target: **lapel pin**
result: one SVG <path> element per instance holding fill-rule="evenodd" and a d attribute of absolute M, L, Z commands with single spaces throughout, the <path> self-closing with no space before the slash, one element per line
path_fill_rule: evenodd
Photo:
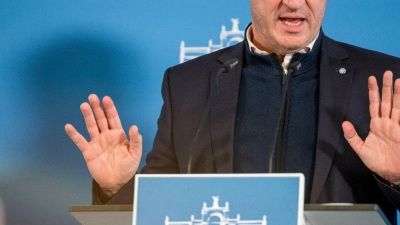
<path fill-rule="evenodd" d="M 343 75 L 343 74 L 347 74 L 345 73 L 347 72 L 345 68 L 340 68 L 339 71 L 339 73 Z"/>

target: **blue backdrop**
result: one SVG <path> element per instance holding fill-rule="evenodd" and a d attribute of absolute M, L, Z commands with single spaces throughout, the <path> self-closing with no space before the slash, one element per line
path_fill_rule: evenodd
<path fill-rule="evenodd" d="M 242 31 L 250 21 L 248 1 L 208 0 L 163 1 L 147 0 L 136 1 L 128 0 L 101 1 L 87 0 L 12 0 L 0 0 L 0 121 L 0 195 L 6 210 L 7 224 L 78 224 L 68 213 L 69 205 L 89 205 L 91 196 L 91 179 L 81 154 L 64 132 L 64 124 L 71 123 L 87 136 L 79 107 L 91 92 L 100 96 L 109 95 L 116 101 L 125 130 L 132 124 L 137 124 L 144 138 L 144 156 L 151 148 L 161 104 L 160 87 L 164 70 L 168 67 L 179 63 L 180 42 L 184 40 L 186 46 L 207 46 L 209 39 L 218 44 L 222 24 L 229 30 L 232 26 L 231 18 L 239 18 L 239 27 Z M 400 5 L 400 0 L 375 1 L 369 0 L 330 0 L 323 27 L 325 33 L 335 39 L 400 57 L 400 46 L 397 42 L 400 35 L 397 25 L 400 21 L 400 14 L 396 13 Z"/>

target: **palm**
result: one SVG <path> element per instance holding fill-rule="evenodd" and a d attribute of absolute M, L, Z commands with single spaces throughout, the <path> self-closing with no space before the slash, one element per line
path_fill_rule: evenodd
<path fill-rule="evenodd" d="M 376 80 L 374 77 L 370 77 L 369 82 L 370 111 L 371 117 L 370 132 L 365 141 L 362 141 L 355 131 L 353 126 L 348 122 L 344 122 L 343 126 L 345 137 L 367 167 L 383 178 L 393 183 L 397 183 L 400 182 L 400 169 L 399 171 L 400 160 L 400 82 L 396 80 L 394 95 L 392 92 L 392 72 L 385 72 L 382 91 L 382 100 L 381 100 Z"/>
<path fill-rule="evenodd" d="M 100 186 L 106 189 L 115 185 L 122 181 L 126 181 L 133 177 L 136 171 L 137 167 L 135 169 L 134 165 L 138 165 L 140 160 L 134 155 L 129 152 L 129 143 L 123 130 L 111 130 L 100 134 L 100 136 L 92 139 L 89 143 L 88 150 L 82 152 L 90 172 L 94 179 L 98 182 Z"/>
<path fill-rule="evenodd" d="M 395 149 L 400 150 L 400 128 L 398 124 L 394 124 L 390 121 L 378 121 L 378 119 L 371 119 L 371 131 L 359 152 L 360 157 L 364 160 L 364 162 L 372 171 L 376 171 L 382 173 L 385 171 L 385 168 L 391 168 L 395 169 L 398 167 L 396 163 L 400 162 L 400 155 L 396 153 Z M 389 127 L 385 130 L 380 129 L 380 127 Z"/>
<path fill-rule="evenodd" d="M 66 132 L 75 143 L 81 151 L 87 164 L 89 171 L 101 188 L 110 194 L 114 194 L 132 178 L 136 172 L 140 162 L 142 147 L 141 142 L 141 138 L 136 126 L 132 126 L 129 132 L 131 141 L 128 140 L 121 124 L 118 114 L 112 101 L 108 96 L 103 99 L 104 110 L 101 106 L 99 99 L 94 95 L 89 95 L 90 106 L 87 102 L 81 105 L 81 110 L 84 116 L 87 128 L 91 138 L 90 142 L 87 142 L 85 138 L 75 130 L 72 125 L 67 124 L 65 128 Z"/>

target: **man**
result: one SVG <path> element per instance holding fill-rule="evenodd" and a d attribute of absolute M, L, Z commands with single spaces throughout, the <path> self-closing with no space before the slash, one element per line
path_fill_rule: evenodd
<path fill-rule="evenodd" d="M 396 223 L 396 208 L 400 210 L 400 193 L 397 188 L 400 183 L 400 144 L 400 81 L 396 80 L 392 94 L 393 71 L 396 76 L 400 76 L 400 59 L 337 42 L 325 36 L 320 30 L 326 7 L 326 0 L 251 0 L 252 23 L 246 30 L 246 40 L 239 44 L 168 69 L 165 73 L 162 90 L 164 102 L 158 124 L 158 130 L 153 147 L 146 160 L 147 164 L 140 173 L 186 173 L 191 146 L 210 91 L 211 81 L 222 64 L 233 58 L 239 59 L 238 65 L 228 74 L 222 77 L 218 92 L 213 102 L 209 116 L 192 161 L 192 172 L 197 173 L 225 173 L 268 172 L 268 157 L 271 153 L 273 139 L 281 98 L 281 81 L 289 62 L 300 61 L 302 65 L 296 76 L 292 77 L 287 107 L 284 113 L 283 141 L 278 143 L 283 153 L 279 157 L 284 159 L 281 172 L 303 172 L 306 178 L 306 203 L 346 202 L 355 203 L 378 203 L 392 223 Z M 89 143 L 68 123 L 64 129 L 82 152 L 94 181 L 94 204 L 120 204 L 132 202 L 133 178 L 138 169 L 142 150 L 142 141 L 137 126 L 130 127 L 128 140 L 122 128 L 115 106 L 109 97 L 103 97 L 104 110 L 98 97 L 90 94 L 89 103 L 83 103 L 81 107 L 91 139 Z M 379 93 L 378 82 L 382 84 L 382 99 Z"/>

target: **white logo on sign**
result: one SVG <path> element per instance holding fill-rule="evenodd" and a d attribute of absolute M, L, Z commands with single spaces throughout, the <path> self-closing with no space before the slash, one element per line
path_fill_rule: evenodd
<path fill-rule="evenodd" d="M 222 26 L 220 36 L 220 44 L 213 44 L 212 38 L 208 41 L 208 46 L 200 47 L 185 47 L 185 42 L 181 40 L 180 51 L 180 63 L 184 62 L 202 55 L 207 54 L 220 49 L 230 46 L 243 41 L 244 37 L 244 31 L 239 29 L 239 20 L 237 17 L 236 19 L 232 18 L 232 29 L 229 31 L 227 31 L 225 25 Z"/>
<path fill-rule="evenodd" d="M 213 203 L 211 207 L 207 207 L 207 205 L 204 201 L 203 206 L 201 213 L 201 219 L 195 219 L 193 214 L 191 217 L 191 221 L 170 221 L 169 216 L 166 216 L 165 221 L 165 225 L 209 225 L 213 224 L 218 225 L 246 225 L 250 224 L 255 225 L 267 225 L 267 218 L 265 214 L 262 220 L 241 220 L 240 214 L 237 214 L 236 218 L 229 218 L 228 214 L 229 210 L 229 202 L 225 202 L 225 206 L 219 206 L 219 196 L 213 196 Z"/>

